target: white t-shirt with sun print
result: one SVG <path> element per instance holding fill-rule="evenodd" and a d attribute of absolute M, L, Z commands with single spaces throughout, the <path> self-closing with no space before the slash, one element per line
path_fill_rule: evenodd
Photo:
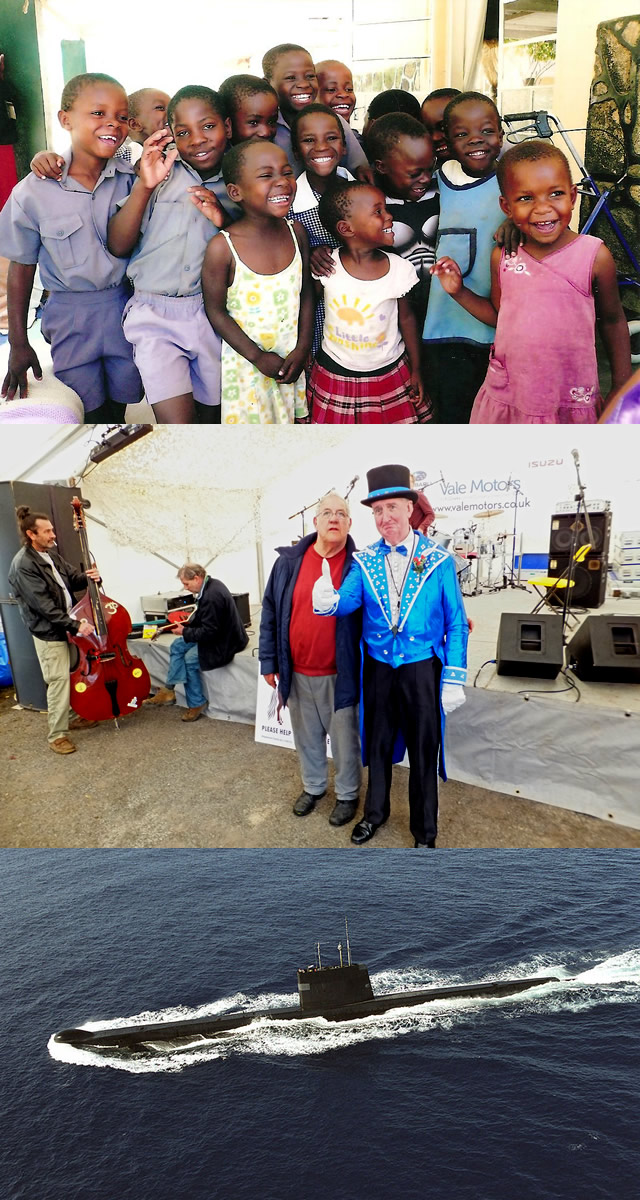
<path fill-rule="evenodd" d="M 350 275 L 342 265 L 339 248 L 332 251 L 335 273 L 321 278 L 324 291 L 325 316 L 322 349 L 334 361 L 348 370 L 370 374 L 379 372 L 394 363 L 403 353 L 404 345 L 398 326 L 398 299 L 408 293 L 419 280 L 415 269 L 409 261 L 397 255 L 384 252 L 389 264 L 388 272 L 378 280 L 359 280 Z"/>

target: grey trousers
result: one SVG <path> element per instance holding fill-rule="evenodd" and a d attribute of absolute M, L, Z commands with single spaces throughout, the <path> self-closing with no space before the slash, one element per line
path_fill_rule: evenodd
<path fill-rule="evenodd" d="M 335 675 L 321 676 L 307 676 L 293 672 L 288 705 L 304 790 L 313 795 L 319 795 L 326 791 L 328 779 L 328 764 L 326 746 L 326 735 L 330 735 L 335 771 L 335 789 L 336 801 L 358 802 L 362 773 L 357 705 L 334 711 Z"/>

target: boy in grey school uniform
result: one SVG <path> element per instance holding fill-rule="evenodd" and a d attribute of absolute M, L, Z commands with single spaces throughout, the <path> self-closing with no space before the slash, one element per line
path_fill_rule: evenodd
<path fill-rule="evenodd" d="M 135 361 L 144 382 L 145 394 L 159 421 L 173 423 L 198 417 L 202 423 L 218 422 L 220 409 L 220 340 L 205 315 L 201 284 L 202 265 L 207 244 L 218 231 L 218 225 L 237 218 L 241 210 L 229 199 L 220 170 L 204 179 L 192 163 L 165 146 L 171 135 L 158 132 L 156 144 L 150 142 L 140 163 L 140 176 L 129 197 L 121 202 L 109 228 L 108 243 L 116 253 L 131 254 L 127 274 L 135 288 L 123 314 L 124 334 L 133 347 Z M 190 107 L 215 116 L 226 125 L 226 119 L 213 108 L 218 105 L 217 92 L 195 86 L 182 89 L 170 102 L 169 111 L 172 123 Z M 220 160 L 226 145 L 226 131 L 220 130 Z M 195 156 L 178 141 L 181 154 Z M 159 173 L 162 181 L 154 186 L 152 181 Z M 126 228 L 122 221 L 131 213 Z"/>
<path fill-rule="evenodd" d="M 62 157 L 64 162 L 60 181 L 28 175 L 15 188 L 0 214 L 0 254 L 18 265 L 38 265 L 43 286 L 49 293 L 41 321 L 42 334 L 51 345 L 54 374 L 82 398 L 86 417 L 95 420 L 114 419 L 114 412 L 105 410 L 109 400 L 122 406 L 139 401 L 142 393 L 140 377 L 121 327 L 122 311 L 130 293 L 125 280 L 126 262 L 107 251 L 106 232 L 109 218 L 128 195 L 135 177 L 130 164 L 112 158 L 108 160 L 92 193 L 67 174 L 73 154 L 70 148 Z M 33 369 L 39 374 L 40 368 L 35 352 L 29 347 Z M 117 420 L 124 420 L 124 406 Z M 23 335 L 27 342 L 26 322 Z"/>

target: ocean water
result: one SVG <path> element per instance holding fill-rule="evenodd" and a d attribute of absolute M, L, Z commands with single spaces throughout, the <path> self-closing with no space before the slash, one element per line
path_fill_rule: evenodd
<path fill-rule="evenodd" d="M 474 851 L 342 853 L 329 851 L 21 851 L 2 851 L 0 1009 L 4 1026 L 0 1154 L 0 1195 L 8 1200 L 238 1200 L 298 1197 L 517 1200 L 635 1198 L 640 1194 L 640 939 L 638 925 L 638 851 Z M 562 978 L 511 998 L 447 1000 L 336 1026 L 317 1018 L 295 1024 L 263 1021 L 224 1040 L 177 1056 L 101 1057 L 50 1042 L 63 1026 L 106 1025 L 296 1002 L 296 968 L 313 962 L 316 940 L 325 962 L 336 962 L 348 915 L 353 960 L 368 964 L 375 992 L 477 979 L 555 973 Z"/>

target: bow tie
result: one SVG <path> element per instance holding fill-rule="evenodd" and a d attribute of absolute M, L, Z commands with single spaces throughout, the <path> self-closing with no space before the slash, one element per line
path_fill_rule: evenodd
<path fill-rule="evenodd" d="M 393 549 L 398 553 L 402 555 L 407 556 L 408 552 L 406 546 L 402 544 L 397 545 L 396 547 L 392 547 L 383 542 L 381 547 L 382 553 L 386 555 Z"/>

